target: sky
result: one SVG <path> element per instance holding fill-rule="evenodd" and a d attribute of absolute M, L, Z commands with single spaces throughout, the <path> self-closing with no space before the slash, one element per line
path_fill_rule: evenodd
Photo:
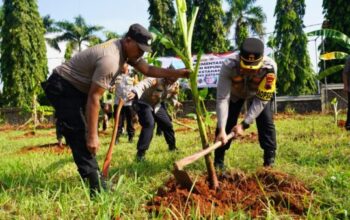
<path fill-rule="evenodd" d="M 149 23 L 148 18 L 149 16 L 147 11 L 148 7 L 148 0 L 58 0 L 38 0 L 38 5 L 41 16 L 44 16 L 48 14 L 56 21 L 63 21 L 61 20 L 73 21 L 74 17 L 81 15 L 85 18 L 88 25 L 101 25 L 107 30 L 116 32 L 122 34 L 126 32 L 131 24 L 135 23 L 139 23 L 148 28 Z M 306 12 L 304 18 L 304 26 L 316 25 L 305 29 L 306 32 L 319 29 L 323 20 L 322 9 L 322 0 L 305 0 L 306 8 Z M 257 0 L 256 5 L 261 6 L 267 17 L 265 25 L 267 33 L 273 32 L 275 23 L 275 18 L 273 17 L 276 0 Z M 48 48 L 49 67 L 50 71 L 54 66 L 61 64 L 62 60 L 63 54 Z M 315 41 L 309 41 L 309 50 L 312 62 L 316 63 L 317 56 L 315 49 Z M 224 8 L 228 7 L 224 2 Z"/>

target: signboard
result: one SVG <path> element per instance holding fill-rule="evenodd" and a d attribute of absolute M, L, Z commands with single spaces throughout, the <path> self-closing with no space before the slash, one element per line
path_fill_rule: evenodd
<path fill-rule="evenodd" d="M 202 55 L 200 62 L 198 77 L 197 78 L 198 88 L 216 88 L 219 78 L 219 76 L 222 64 L 226 58 L 231 56 L 235 53 L 231 53 L 219 54 L 206 54 Z M 177 69 L 182 68 L 186 68 L 182 62 L 179 58 L 171 57 L 164 57 L 159 59 L 162 63 L 162 67 L 166 68 L 171 65 Z M 182 79 L 180 83 L 182 87 L 187 87 L 184 82 Z M 193 61 L 195 66 L 196 62 L 196 56 L 194 56 Z"/>

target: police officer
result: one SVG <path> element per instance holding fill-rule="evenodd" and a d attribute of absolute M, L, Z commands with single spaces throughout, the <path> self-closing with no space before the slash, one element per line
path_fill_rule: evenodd
<path fill-rule="evenodd" d="M 171 151 L 177 150 L 175 136 L 173 126 L 169 115 L 167 112 L 163 101 L 167 100 L 171 100 L 175 107 L 182 104 L 177 101 L 177 97 L 174 89 L 177 85 L 176 78 L 147 78 L 142 81 L 133 88 L 131 93 L 128 94 L 129 99 L 140 98 L 135 103 L 134 107 L 138 115 L 140 123 L 142 127 L 137 146 L 137 152 L 136 159 L 142 162 L 145 158 L 145 154 L 148 149 L 153 137 L 153 132 L 156 122 L 163 132 L 166 141 L 168 145 L 168 149 Z"/>
<path fill-rule="evenodd" d="M 104 43 L 87 49 L 78 53 L 68 61 L 59 66 L 54 69 L 52 74 L 49 78 L 43 85 L 46 94 L 56 111 L 57 118 L 63 125 L 63 134 L 72 150 L 73 157 L 81 177 L 89 181 L 91 195 L 95 195 L 95 193 L 100 191 L 101 187 L 105 188 L 105 182 L 101 177 L 95 156 L 99 148 L 98 127 L 99 101 L 105 90 L 109 89 L 115 83 L 111 82 L 115 73 L 119 73 L 124 63 L 128 63 L 133 66 L 137 70 L 148 76 L 157 77 L 187 77 L 190 71 L 185 69 L 179 70 L 173 70 L 154 67 L 149 65 L 141 58 L 145 51 L 151 52 L 151 40 L 152 36 L 145 28 L 138 24 L 132 24 L 123 39 L 114 39 Z"/>
<path fill-rule="evenodd" d="M 115 114 L 117 113 L 117 109 L 120 98 L 126 97 L 129 92 L 131 91 L 132 87 L 136 84 L 135 79 L 134 77 L 130 76 L 129 67 L 130 66 L 126 63 L 125 63 L 122 70 L 122 74 L 117 77 L 116 82 L 115 96 L 114 113 Z M 118 141 L 120 136 L 122 133 L 124 125 L 124 121 L 126 121 L 127 127 L 128 141 L 131 143 L 133 140 L 134 135 L 135 131 L 133 120 L 133 114 L 132 101 L 126 101 L 123 105 L 122 109 L 121 109 L 117 135 L 116 142 Z"/>
<path fill-rule="evenodd" d="M 264 55 L 264 46 L 261 40 L 254 38 L 247 38 L 241 46 L 239 54 L 236 54 L 232 57 L 225 60 L 221 68 L 219 80 L 217 88 L 217 99 L 216 108 L 218 120 L 216 135 L 216 140 L 226 144 L 215 151 L 215 158 L 214 163 L 217 168 L 224 169 L 224 161 L 225 151 L 230 148 L 231 140 L 227 140 L 227 134 L 232 131 L 235 132 L 236 137 L 242 135 L 247 128 L 256 120 L 260 145 L 264 152 L 263 161 L 263 166 L 271 166 L 274 164 L 276 147 L 276 133 L 272 115 L 271 104 L 271 99 L 275 90 L 277 70 L 275 62 L 270 58 Z M 244 119 L 238 125 L 237 123 L 241 108 L 246 100 L 250 105 Z"/>

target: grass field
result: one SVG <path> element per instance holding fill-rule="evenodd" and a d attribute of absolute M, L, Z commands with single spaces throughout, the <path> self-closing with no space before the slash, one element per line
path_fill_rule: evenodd
<path fill-rule="evenodd" d="M 93 202 L 89 198 L 89 192 L 79 177 L 74 163 L 69 151 L 56 152 L 49 148 L 41 148 L 35 151 L 30 147 L 43 145 L 55 142 L 55 129 L 41 129 L 36 131 L 35 136 L 26 136 L 27 130 L 12 130 L 0 130 L 0 219 L 110 219 L 114 217 L 121 217 L 125 219 L 163 218 L 145 211 L 144 206 L 152 197 L 160 186 L 171 176 L 172 165 L 174 161 L 195 152 L 200 149 L 200 139 L 197 132 L 189 130 L 176 132 L 177 145 L 181 152 L 168 152 L 164 138 L 155 136 L 149 150 L 146 155 L 146 161 L 141 163 L 135 162 L 136 144 L 127 143 L 127 137 L 122 137 L 120 144 L 116 145 L 110 170 L 110 183 L 113 183 L 113 191 L 108 193 L 101 193 Z M 331 115 L 311 114 L 313 115 L 277 115 L 276 122 L 278 145 L 278 151 L 275 169 L 293 176 L 305 183 L 307 187 L 313 191 L 314 200 L 304 217 L 308 219 L 349 219 L 350 205 L 350 133 L 337 127 L 334 123 Z M 245 139 L 234 141 L 227 154 L 225 163 L 229 169 L 239 169 L 249 173 L 255 172 L 262 164 L 262 153 L 257 140 Z M 101 148 L 98 154 L 98 161 L 101 166 L 109 144 L 110 135 L 104 135 L 101 139 Z M 206 171 L 204 159 L 185 168 L 193 175 L 200 174 Z M 246 219 L 250 217 L 241 212 L 236 212 L 222 218 Z M 252 137 L 256 136 L 250 132 L 256 132 L 255 126 L 246 131 Z M 273 213 L 267 217 L 271 219 L 281 217 L 278 213 Z M 196 127 L 194 120 L 190 126 Z M 199 214 L 191 218 L 200 218 Z M 176 129 L 182 129 L 175 124 Z M 343 120 L 345 115 L 340 115 Z M 288 219 L 287 215 L 282 219 Z"/>

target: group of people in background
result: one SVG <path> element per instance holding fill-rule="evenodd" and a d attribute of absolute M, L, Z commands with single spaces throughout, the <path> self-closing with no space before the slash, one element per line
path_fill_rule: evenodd
<path fill-rule="evenodd" d="M 190 73 L 189 69 L 160 68 L 149 65 L 142 57 L 145 52 L 151 52 L 151 44 L 152 36 L 145 28 L 138 24 L 132 24 L 123 39 L 115 39 L 87 49 L 78 53 L 70 60 L 55 68 L 47 81 L 42 84 L 47 97 L 55 109 L 57 119 L 60 124 L 61 131 L 72 151 L 73 157 L 81 177 L 89 182 L 90 190 L 92 196 L 101 190 L 106 188 L 106 182 L 101 174 L 95 157 L 100 145 L 98 135 L 98 122 L 101 98 L 105 91 L 115 90 L 114 110 L 122 102 L 121 119 L 118 126 L 118 134 L 122 133 L 124 120 L 127 125 L 126 129 L 129 142 L 133 142 L 135 131 L 133 124 L 134 115 L 137 114 L 139 122 L 142 128 L 137 143 L 137 150 L 136 157 L 137 161 L 143 161 L 152 139 L 156 122 L 164 135 L 169 151 L 177 151 L 175 135 L 171 119 L 167 111 L 165 102 L 170 101 L 176 108 L 182 105 L 176 100 L 179 89 L 177 78 L 188 78 Z M 260 145 L 264 152 L 263 157 L 263 165 L 267 167 L 273 166 L 275 159 L 277 145 L 275 128 L 272 116 L 271 99 L 276 87 L 276 80 L 277 70 L 275 62 L 264 55 L 264 46 L 261 40 L 254 38 L 247 38 L 241 46 L 240 52 L 229 58 L 223 63 L 217 87 L 217 104 L 216 108 L 218 121 L 216 132 L 216 141 L 220 141 L 225 145 L 215 151 L 214 165 L 223 170 L 225 153 L 232 141 L 227 139 L 228 133 L 233 132 L 235 137 L 241 135 L 256 119 Z M 148 77 L 139 82 L 129 74 L 129 66 Z M 248 102 L 249 107 L 242 122 L 238 123 L 239 115 L 244 102 Z M 106 112 L 106 118 L 112 117 L 111 103 L 104 103 L 102 107 Z"/>

